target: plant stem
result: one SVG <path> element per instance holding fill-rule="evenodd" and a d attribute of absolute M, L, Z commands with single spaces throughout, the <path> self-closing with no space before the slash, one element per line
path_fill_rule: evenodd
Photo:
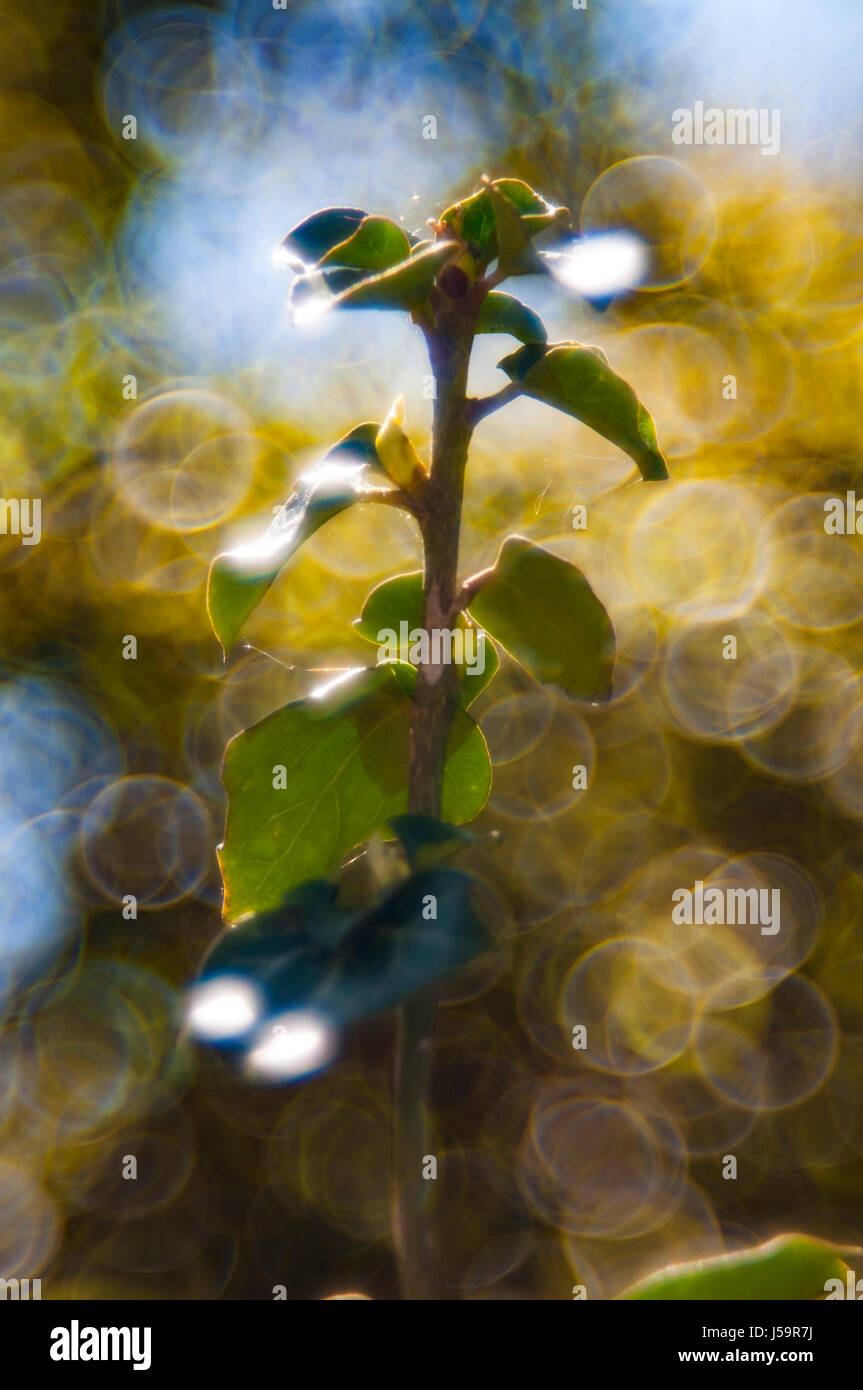
<path fill-rule="evenodd" d="M 464 475 L 472 427 L 466 396 L 468 366 L 473 335 L 473 316 L 468 305 L 461 305 L 451 314 L 439 312 L 436 329 L 426 331 L 436 389 L 433 417 L 431 464 L 420 523 L 424 550 L 424 622 L 427 633 L 451 625 L 458 588 L 458 557 Z M 436 990 L 427 988 L 406 1001 L 399 1010 L 394 1079 L 393 1180 L 393 1227 L 399 1276 L 404 1299 L 433 1299 L 436 1295 L 435 1259 L 424 1220 L 426 1184 L 421 1171 L 427 1150 L 426 1096 L 430 1072 L 437 999 Z M 409 810 L 417 814 L 440 817 L 445 753 L 458 698 L 458 675 L 455 665 L 420 665 L 412 711 L 410 739 Z"/>
<path fill-rule="evenodd" d="M 425 1221 L 426 1183 L 422 1176 L 423 1157 L 427 1152 L 426 1096 L 431 1066 L 431 1053 L 437 1004 L 436 990 L 425 990 L 413 996 L 399 1007 L 394 1072 L 394 1107 L 392 1173 L 392 1223 L 400 1288 L 404 1300 L 429 1300 L 435 1297 L 436 1284 L 433 1255 Z"/>

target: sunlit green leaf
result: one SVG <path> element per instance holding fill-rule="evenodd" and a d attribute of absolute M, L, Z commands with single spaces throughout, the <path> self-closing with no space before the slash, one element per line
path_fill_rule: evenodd
<path fill-rule="evenodd" d="M 518 350 L 498 364 L 513 381 L 520 383 L 523 392 L 580 420 L 629 455 L 637 464 L 644 480 L 660 480 L 668 477 L 667 465 L 658 445 L 653 420 L 630 386 L 613 371 L 600 349 L 576 344 L 552 344 L 541 354 L 535 344 Z"/>
<path fill-rule="evenodd" d="M 402 659 L 406 661 L 411 631 L 422 630 L 424 621 L 422 573 L 415 572 L 383 581 L 367 597 L 361 615 L 353 625 L 359 634 L 379 647 L 385 639 L 380 636 L 388 630 L 394 632 L 400 642 Z M 485 659 L 482 671 L 471 671 L 465 663 L 460 664 L 462 703 L 467 708 L 489 683 L 499 668 L 499 659 L 492 642 L 483 634 L 477 634 L 477 657 L 481 651 Z M 456 618 L 456 628 L 466 632 L 468 624 L 463 613 Z"/>
<path fill-rule="evenodd" d="M 441 215 L 441 221 L 452 229 L 461 240 L 475 246 L 480 250 L 482 263 L 487 264 L 499 254 L 495 215 L 487 188 L 483 189 L 449 208 Z M 493 187 L 514 208 L 521 219 L 523 231 L 528 237 L 532 237 L 568 216 L 568 209 L 561 207 L 554 207 L 521 180 L 507 178 L 493 180 Z"/>
<path fill-rule="evenodd" d="M 352 623 L 358 634 L 376 645 L 379 643 L 379 632 L 388 628 L 398 630 L 400 621 L 407 622 L 409 629 L 422 628 L 424 615 L 423 602 L 423 581 L 421 571 L 407 573 L 383 581 L 370 591 L 364 602 L 361 616 Z"/>
<path fill-rule="evenodd" d="M 529 230 L 525 227 L 515 206 L 495 184 L 489 182 L 487 189 L 495 221 L 495 234 L 497 249 L 498 266 L 502 275 L 511 276 L 544 272 L 545 267 L 532 245 Z"/>
<path fill-rule="evenodd" d="M 335 307 L 347 308 L 412 309 L 424 303 L 435 279 L 442 267 L 457 254 L 458 248 L 454 242 L 438 242 L 420 251 L 415 250 L 407 259 L 390 269 L 365 279 L 344 291 L 333 301 Z"/>
<path fill-rule="evenodd" d="M 472 616 L 539 681 L 554 684 L 576 699 L 597 701 L 608 697 L 611 689 L 615 644 L 611 620 L 579 569 L 522 537 L 510 537 L 504 542 L 494 568 L 468 608 Z"/>
<path fill-rule="evenodd" d="M 757 1247 L 661 1270 L 619 1295 L 623 1300 L 709 1300 L 809 1300 L 823 1297 L 827 1280 L 839 1277 L 844 1287 L 846 1266 L 838 1248 L 820 1240 L 798 1235 L 784 1235 Z"/>
<path fill-rule="evenodd" d="M 332 247 L 341 243 L 351 236 L 358 226 L 368 215 L 361 209 L 349 207 L 332 207 L 319 210 L 296 225 L 283 239 L 282 246 L 293 264 L 300 268 L 317 263 Z"/>
<path fill-rule="evenodd" d="M 440 221 L 450 228 L 463 241 L 473 245 L 480 250 L 482 260 L 487 263 L 496 253 L 495 225 L 494 216 L 487 193 L 484 189 L 453 205 L 442 214 Z"/>
<path fill-rule="evenodd" d="M 568 214 L 568 208 L 552 205 L 525 182 L 516 178 L 501 178 L 492 181 L 494 186 L 516 209 L 522 217 L 534 218 L 542 221 L 542 226 L 546 227 L 564 219 Z M 542 230 L 535 221 L 532 225 L 538 230 Z"/>
<path fill-rule="evenodd" d="M 292 702 L 234 738 L 227 747 L 223 775 L 229 801 L 226 833 L 220 856 L 225 889 L 225 916 L 230 921 L 249 911 L 260 912 L 278 905 L 287 891 L 304 880 L 332 872 L 346 853 L 407 809 L 408 745 L 411 701 L 392 665 L 357 672 L 308 698 Z M 453 724 L 444 772 L 442 815 L 455 823 L 471 820 L 484 806 L 490 787 L 490 764 L 483 736 L 468 714 L 459 708 Z"/>
<path fill-rule="evenodd" d="M 525 343 L 546 343 L 548 334 L 542 321 L 534 311 L 514 297 L 500 291 L 491 291 L 485 297 L 481 306 L 476 326 L 477 333 L 507 333 Z"/>
<path fill-rule="evenodd" d="M 368 464 L 376 460 L 374 438 L 379 426 L 369 423 L 357 427 L 336 444 L 316 467 L 297 481 L 294 492 L 259 538 L 218 555 L 211 564 L 208 581 L 207 601 L 208 613 L 214 630 L 226 652 L 235 644 L 247 619 L 258 605 L 283 566 L 308 537 L 327 521 L 361 498 L 370 485 L 365 478 Z"/>
<path fill-rule="evenodd" d="M 319 262 L 319 268 L 334 266 L 356 268 L 377 273 L 393 267 L 408 257 L 411 251 L 411 244 L 405 232 L 395 223 L 383 217 L 367 216 L 349 238 L 331 247 Z"/>

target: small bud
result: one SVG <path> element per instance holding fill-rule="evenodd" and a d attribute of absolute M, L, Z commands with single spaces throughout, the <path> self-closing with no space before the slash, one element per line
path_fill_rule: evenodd
<path fill-rule="evenodd" d="M 426 478 L 426 470 L 413 445 L 402 428 L 405 410 L 404 398 L 400 396 L 394 402 L 376 437 L 375 446 L 380 463 L 391 479 L 406 491 L 410 491 Z"/>

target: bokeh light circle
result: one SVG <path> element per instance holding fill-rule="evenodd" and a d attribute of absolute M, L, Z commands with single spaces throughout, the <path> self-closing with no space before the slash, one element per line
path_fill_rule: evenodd
<path fill-rule="evenodd" d="M 642 240 L 649 252 L 649 267 L 641 289 L 666 289 L 690 279 L 708 256 L 715 235 L 716 221 L 713 199 L 697 176 L 677 161 L 657 156 L 636 156 L 620 161 L 599 175 L 585 195 L 581 212 L 581 229 L 584 234 L 611 231 L 629 231 Z"/>

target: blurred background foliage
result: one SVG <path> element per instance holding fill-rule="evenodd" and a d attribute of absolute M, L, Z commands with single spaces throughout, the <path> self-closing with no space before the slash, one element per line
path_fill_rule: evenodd
<path fill-rule="evenodd" d="M 380 419 L 398 392 L 421 450 L 428 440 L 427 366 L 419 334 L 397 316 L 363 312 L 292 327 L 271 250 L 291 224 L 326 202 L 357 204 L 417 228 L 488 173 L 517 175 L 574 211 L 573 231 L 629 225 L 651 251 L 648 283 L 601 314 L 548 280 L 519 283 L 555 338 L 598 343 L 653 413 L 673 481 L 632 487 L 630 462 L 583 427 L 524 400 L 479 427 L 469 473 L 462 557 L 465 572 L 492 562 L 502 536 L 516 529 L 579 564 L 615 620 L 620 657 L 613 699 L 600 710 L 563 701 L 507 664 L 475 708 L 495 760 L 495 792 L 477 827 L 503 830 L 503 850 L 475 849 L 498 947 L 445 989 L 432 1095 L 440 1179 L 428 1193 L 451 1297 L 565 1299 L 578 1281 L 602 1299 L 654 1268 L 797 1229 L 860 1244 L 863 1131 L 863 566 L 859 537 L 825 535 L 823 500 L 854 488 L 858 473 L 863 229 L 858 59 L 863 19 L 856 0 L 729 2 L 513 0 L 243 0 L 216 6 L 1 0 L 0 27 L 0 496 L 43 499 L 41 544 L 0 535 L 0 1275 L 45 1278 L 45 1296 L 188 1298 L 322 1297 L 349 1288 L 392 1296 L 387 1207 L 390 1018 L 357 1027 L 328 1072 L 289 1088 L 251 1086 L 177 1038 L 182 993 L 220 927 L 221 754 L 230 735 L 321 680 L 312 670 L 364 663 L 368 650 L 350 626 L 372 584 L 419 561 L 412 524 L 389 509 L 354 510 L 320 531 L 272 590 L 248 627 L 251 646 L 224 667 L 203 608 L 208 559 L 267 520 L 304 467 L 358 419 Z M 672 928 L 671 891 L 695 881 L 782 889 L 782 930 Z M 782 152 L 672 144 L 672 111 L 694 104 L 781 109 Z M 505 339 L 478 342 L 471 387 L 494 390 Z M 588 1024 L 589 1051 L 572 1050 L 573 1024 Z M 122 1179 L 122 1156 L 138 1157 L 138 1181 Z M 574 765 L 588 767 L 588 790 L 571 790 Z M 738 1180 L 722 1180 L 724 1154 L 737 1156 Z M 737 636 L 737 661 L 721 659 L 725 635 Z M 570 525 L 577 504 L 588 507 L 587 530 Z"/>

